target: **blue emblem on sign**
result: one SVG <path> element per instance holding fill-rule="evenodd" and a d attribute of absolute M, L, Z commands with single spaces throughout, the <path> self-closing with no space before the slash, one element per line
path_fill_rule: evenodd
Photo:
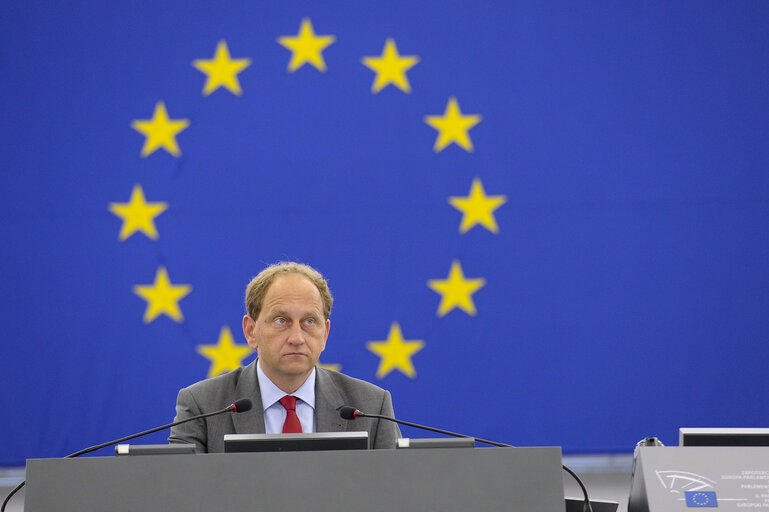
<path fill-rule="evenodd" d="M 687 491 L 685 493 L 686 503 L 687 507 L 718 507 L 716 495 L 715 491 Z"/>

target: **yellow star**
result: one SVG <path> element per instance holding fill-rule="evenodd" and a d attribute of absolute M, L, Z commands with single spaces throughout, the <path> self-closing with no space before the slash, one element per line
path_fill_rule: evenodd
<path fill-rule="evenodd" d="M 152 120 L 132 120 L 131 127 L 146 137 L 144 145 L 141 152 L 141 156 L 145 157 L 151 154 L 161 147 L 174 156 L 180 156 L 181 152 L 177 144 L 175 137 L 177 134 L 188 127 L 190 123 L 188 119 L 181 119 L 173 120 L 169 119 L 165 105 L 163 101 L 157 101 Z"/>
<path fill-rule="evenodd" d="M 119 236 L 119 240 L 123 241 L 138 231 L 140 231 L 153 240 L 158 240 L 158 234 L 154 223 L 154 219 L 168 208 L 168 203 L 162 202 L 147 203 L 143 190 L 140 184 L 136 184 L 133 188 L 129 203 L 109 203 L 109 211 L 121 218 L 123 222 Z"/>
<path fill-rule="evenodd" d="M 372 85 L 372 93 L 377 93 L 389 84 L 392 84 L 407 93 L 411 93 L 411 88 L 405 73 L 420 61 L 418 56 L 400 56 L 393 38 L 387 38 L 383 51 L 380 57 L 362 57 L 362 63 L 369 68 L 377 73 L 374 83 Z"/>
<path fill-rule="evenodd" d="M 424 120 L 430 126 L 439 131 L 434 147 L 436 153 L 441 151 L 453 142 L 469 152 L 473 152 L 473 146 L 468 133 L 469 130 L 480 122 L 482 118 L 480 115 L 463 115 L 460 109 L 456 98 L 452 96 L 449 99 L 443 116 L 425 116 Z"/>
<path fill-rule="evenodd" d="M 190 293 L 192 289 L 192 285 L 172 285 L 165 267 L 161 266 L 157 271 L 153 285 L 135 285 L 132 292 L 148 302 L 143 319 L 144 324 L 149 323 L 162 314 L 166 315 L 177 322 L 183 322 L 183 316 L 177 302 Z"/>
<path fill-rule="evenodd" d="M 239 368 L 242 364 L 243 359 L 252 353 L 251 347 L 246 344 L 235 344 L 230 330 L 228 326 L 223 326 L 216 345 L 198 345 L 196 351 L 201 355 L 211 360 L 211 365 L 208 372 L 207 378 L 213 377 L 220 374 Z"/>
<path fill-rule="evenodd" d="M 464 213 L 459 230 L 462 235 L 477 224 L 481 224 L 493 233 L 498 233 L 499 230 L 493 212 L 506 202 L 506 196 L 502 195 L 490 196 L 486 196 L 481 180 L 479 178 L 475 178 L 472 183 L 470 192 L 467 197 L 457 197 L 453 196 L 449 197 L 449 203 L 457 209 Z"/>
<path fill-rule="evenodd" d="M 442 297 L 437 313 L 438 317 L 442 317 L 456 307 L 458 307 L 470 315 L 476 315 L 476 309 L 471 295 L 486 284 L 484 278 L 465 279 L 459 260 L 454 260 L 451 267 L 448 278 L 444 280 L 428 280 L 428 287 L 440 294 Z"/>
<path fill-rule="evenodd" d="M 223 40 L 218 42 L 214 58 L 210 60 L 198 59 L 194 60 L 192 64 L 195 68 L 207 75 L 206 82 L 202 93 L 205 97 L 209 95 L 220 87 L 223 86 L 235 95 L 242 95 L 242 90 L 237 75 L 251 64 L 251 60 L 247 58 L 239 59 L 231 59 L 228 47 L 226 41 Z"/>
<path fill-rule="evenodd" d="M 411 361 L 411 356 L 421 350 L 425 344 L 423 340 L 404 340 L 399 323 L 393 321 L 386 341 L 370 341 L 366 344 L 368 349 L 381 358 L 376 376 L 380 379 L 384 377 L 396 368 L 410 378 L 416 377 L 416 371 Z"/>
<path fill-rule="evenodd" d="M 322 72 L 326 72 L 326 65 L 321 52 L 335 41 L 335 36 L 331 35 L 316 36 L 310 18 L 303 18 L 298 36 L 282 36 L 277 39 L 279 44 L 292 51 L 292 57 L 288 66 L 288 71 L 293 72 L 307 63 L 311 64 L 317 69 Z"/>

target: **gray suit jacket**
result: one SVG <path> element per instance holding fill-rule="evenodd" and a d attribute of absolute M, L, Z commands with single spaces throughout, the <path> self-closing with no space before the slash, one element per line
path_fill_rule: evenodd
<path fill-rule="evenodd" d="M 198 453 L 224 452 L 223 435 L 235 433 L 265 433 L 263 408 L 256 370 L 257 360 L 246 366 L 213 378 L 198 382 L 179 391 L 177 400 L 175 421 L 197 415 L 222 409 L 240 398 L 250 398 L 253 403 L 252 410 L 241 413 L 228 413 L 185 423 L 172 428 L 169 439 L 171 443 L 194 443 Z M 343 420 L 336 410 L 345 404 L 369 413 L 394 416 L 391 396 L 389 392 L 367 382 L 316 366 L 315 401 L 315 416 L 316 432 L 368 431 L 370 448 L 395 448 L 396 441 L 401 433 L 396 423 L 371 418 Z"/>

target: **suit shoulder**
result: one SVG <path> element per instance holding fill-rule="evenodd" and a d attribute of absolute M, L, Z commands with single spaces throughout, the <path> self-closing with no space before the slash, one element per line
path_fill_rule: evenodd
<path fill-rule="evenodd" d="M 182 389 L 180 393 L 188 393 L 202 408 L 215 407 L 220 407 L 220 404 L 224 403 L 223 407 L 235 400 L 234 396 L 238 383 L 243 375 L 244 368 L 242 367 L 227 373 L 203 380 L 197 382 Z"/>
<path fill-rule="evenodd" d="M 323 372 L 335 385 L 343 389 L 353 390 L 370 394 L 379 395 L 386 393 L 386 390 L 372 383 L 343 374 L 336 371 L 320 368 L 319 371 Z"/>

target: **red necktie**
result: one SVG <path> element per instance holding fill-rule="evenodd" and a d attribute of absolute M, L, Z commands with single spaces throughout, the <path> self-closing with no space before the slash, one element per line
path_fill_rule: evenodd
<path fill-rule="evenodd" d="M 301 423 L 296 413 L 296 397 L 287 395 L 280 399 L 281 405 L 286 409 L 287 413 L 282 432 L 285 433 L 302 433 L 302 428 Z"/>

